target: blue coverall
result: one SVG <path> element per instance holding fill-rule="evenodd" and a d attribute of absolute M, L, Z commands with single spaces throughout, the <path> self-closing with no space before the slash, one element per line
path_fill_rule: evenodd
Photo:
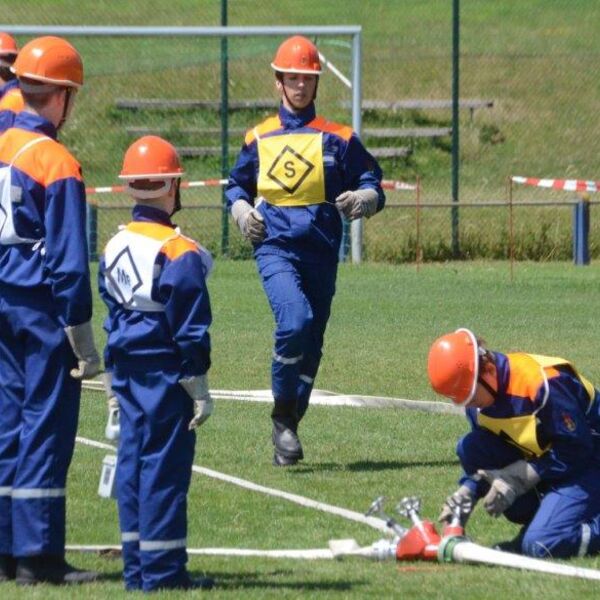
<path fill-rule="evenodd" d="M 205 280 L 207 273 L 206 250 L 201 252 L 195 242 L 178 234 L 166 212 L 148 206 L 136 205 L 133 210 L 133 220 L 125 229 L 132 235 L 123 241 L 123 231 L 109 241 L 100 263 L 99 282 L 100 295 L 110 311 L 104 325 L 108 335 L 105 357 L 106 369 L 112 372 L 112 387 L 119 401 L 120 431 L 116 480 L 124 563 L 124 576 L 126 589 L 150 591 L 161 588 L 184 587 L 188 581 L 186 544 L 187 526 L 186 504 L 195 447 L 195 432 L 187 427 L 194 414 L 193 400 L 178 382 L 183 378 L 205 374 L 210 366 L 210 339 L 208 330 L 212 319 L 209 297 Z M 152 261 L 146 280 L 138 263 L 145 259 Z M 154 254 L 148 254 L 147 244 L 155 244 Z"/>
<path fill-rule="evenodd" d="M 316 116 L 314 102 L 299 113 L 291 113 L 282 104 L 277 115 L 269 118 L 248 132 L 236 164 L 231 172 L 226 189 L 228 207 L 241 198 L 253 204 L 264 218 L 267 235 L 264 241 L 253 246 L 258 270 L 276 322 L 272 363 L 272 390 L 276 404 L 287 405 L 296 411 L 299 420 L 306 411 L 322 354 L 323 339 L 335 290 L 338 256 L 342 233 L 342 220 L 335 204 L 335 198 L 344 191 L 365 188 L 376 189 L 379 195 L 378 211 L 383 209 L 385 199 L 381 186 L 382 172 L 375 160 L 366 150 L 352 129 Z"/>
<path fill-rule="evenodd" d="M 565 360 L 520 353 L 504 354 L 495 352 L 498 377 L 498 394 L 492 405 L 482 409 L 467 407 L 466 413 L 473 430 L 458 441 L 457 452 L 465 473 L 461 481 L 474 492 L 476 499 L 484 496 L 490 487 L 483 479 L 477 482 L 473 476 L 478 469 L 500 469 L 518 460 L 526 459 L 542 479 L 536 488 L 517 498 L 504 514 L 511 521 L 524 525 L 522 533 L 522 553 L 536 557 L 567 557 L 600 553 L 600 393 Z"/>
<path fill-rule="evenodd" d="M 68 373 L 78 365 L 63 329 L 89 321 L 93 312 L 85 228 L 85 189 L 78 162 L 56 139 L 56 128 L 48 121 L 32 113 L 20 112 L 13 127 L 0 136 L 0 172 L 12 163 L 18 151 L 23 150 L 9 171 L 4 171 L 9 188 L 0 211 L 0 553 L 21 557 L 45 554 L 63 555 L 65 540 L 65 488 L 67 472 L 73 453 L 80 401 L 80 384 Z"/>

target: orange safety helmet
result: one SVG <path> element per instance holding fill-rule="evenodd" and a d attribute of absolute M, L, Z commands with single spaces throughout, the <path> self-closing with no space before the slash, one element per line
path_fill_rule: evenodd
<path fill-rule="evenodd" d="M 138 198 L 148 199 L 161 197 L 168 191 L 171 179 L 180 178 L 184 173 L 178 154 L 174 146 L 162 138 L 154 135 L 150 135 L 142 137 L 129 146 L 124 156 L 122 169 L 119 175 L 120 179 L 127 180 L 127 188 L 130 194 Z M 156 189 L 138 189 L 129 184 L 137 180 L 145 180 L 164 181 L 164 185 Z"/>
<path fill-rule="evenodd" d="M 18 48 L 15 39 L 9 34 L 4 32 L 0 32 L 0 57 L 9 56 L 16 56 L 18 53 Z"/>
<path fill-rule="evenodd" d="M 142 137 L 130 145 L 124 156 L 123 165 L 119 178 L 130 180 L 157 180 L 181 177 L 184 173 L 178 154 L 174 146 L 159 136 L 149 135 Z"/>
<path fill-rule="evenodd" d="M 312 42 L 303 36 L 296 35 L 289 38 L 280 45 L 277 51 L 271 66 L 276 72 L 283 73 L 297 73 L 319 75 L 322 71 L 318 50 Z"/>
<path fill-rule="evenodd" d="M 75 48 L 68 42 L 60 37 L 50 36 L 43 36 L 30 41 L 21 49 L 14 64 L 11 69 L 19 79 L 25 78 L 44 83 L 53 84 L 61 86 L 78 88 L 83 85 L 83 65 L 81 57 Z"/>
<path fill-rule="evenodd" d="M 428 374 L 431 385 L 436 392 L 450 398 L 455 403 L 459 405 L 467 405 L 472 401 L 476 391 L 479 368 L 479 357 L 480 353 L 477 340 L 473 332 L 465 328 L 461 328 L 452 333 L 444 335 L 435 340 L 430 349 L 428 357 Z"/>

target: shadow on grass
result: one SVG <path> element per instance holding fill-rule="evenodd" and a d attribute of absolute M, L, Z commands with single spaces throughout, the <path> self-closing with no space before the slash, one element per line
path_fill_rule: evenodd
<path fill-rule="evenodd" d="M 296 473 L 300 474 L 329 471 L 349 471 L 353 472 L 370 471 L 400 470 L 408 468 L 419 467 L 442 467 L 459 465 L 459 460 L 416 461 L 360 461 L 348 463 L 347 464 L 330 462 L 300 464 L 289 469 L 289 473 Z"/>
<path fill-rule="evenodd" d="M 456 460 L 443 460 L 421 461 L 359 461 L 346 464 L 346 469 L 350 471 L 373 471 L 396 470 L 417 467 L 441 467 L 458 465 L 460 461 Z"/>
<path fill-rule="evenodd" d="M 370 583 L 364 580 L 344 581 L 332 581 L 322 580 L 318 581 L 292 580 L 282 581 L 277 579 L 283 577 L 289 577 L 297 574 L 290 570 L 276 570 L 271 572 L 253 573 L 227 573 L 209 572 L 209 576 L 215 579 L 215 590 L 240 589 L 256 589 L 301 590 L 306 592 L 317 591 L 350 591 L 357 586 L 364 586 Z M 194 570 L 191 577 L 207 576 L 206 573 Z"/>

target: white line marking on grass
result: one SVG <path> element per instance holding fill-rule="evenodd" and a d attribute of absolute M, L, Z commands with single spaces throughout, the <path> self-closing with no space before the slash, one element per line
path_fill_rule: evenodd
<path fill-rule="evenodd" d="M 311 393 L 310 405 L 337 406 L 344 406 L 364 408 L 394 408 L 418 410 L 433 413 L 439 413 L 463 415 L 465 409 L 444 401 L 413 400 L 400 398 L 373 396 L 339 394 L 330 391 L 316 389 Z M 260 390 L 229 390 L 213 389 L 209 391 L 214 399 L 220 399 L 272 403 L 273 397 L 270 389 Z M 99 380 L 87 380 L 82 383 L 84 388 L 96 391 L 104 391 L 103 383 Z"/>
<path fill-rule="evenodd" d="M 361 513 L 342 508 L 317 501 L 302 496 L 263 486 L 246 480 L 194 465 L 192 470 L 203 475 L 231 483 L 238 486 L 272 496 L 281 498 L 300 505 L 340 516 L 344 518 L 365 524 L 385 533 L 391 531 L 383 520 L 375 517 L 367 517 Z"/>
<path fill-rule="evenodd" d="M 187 555 L 253 557 L 281 558 L 304 559 L 312 560 L 317 559 L 335 559 L 333 552 L 329 549 L 299 549 L 269 550 L 234 548 L 187 548 Z M 122 550 L 121 545 L 78 545 L 74 544 L 65 546 L 67 551 L 80 552 L 118 552 Z"/>
<path fill-rule="evenodd" d="M 231 483 L 240 487 L 275 497 L 281 498 L 305 507 L 337 515 L 350 520 L 365 524 L 373 528 L 383 532 L 391 532 L 384 520 L 370 516 L 368 517 L 360 513 L 347 509 L 316 501 L 306 497 L 253 483 L 253 482 L 229 475 L 203 467 L 192 465 L 192 471 L 212 478 Z M 110 450 L 116 452 L 116 448 L 111 445 L 86 438 L 77 436 L 76 441 L 82 444 L 102 449 Z"/>

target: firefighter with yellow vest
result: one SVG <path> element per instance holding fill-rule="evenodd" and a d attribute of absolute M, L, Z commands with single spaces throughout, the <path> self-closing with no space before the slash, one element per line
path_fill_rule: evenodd
<path fill-rule="evenodd" d="M 381 186 L 382 171 L 350 127 L 331 122 L 316 114 L 314 102 L 322 68 L 318 51 L 311 41 L 301 36 L 292 36 L 280 45 L 271 65 L 275 73 L 275 85 L 281 101 L 278 113 L 249 130 L 236 164 L 230 174 L 226 195 L 232 216 L 244 236 L 252 242 L 259 273 L 276 322 L 271 370 L 274 405 L 272 412 L 274 462 L 276 466 L 293 465 L 303 458 L 303 449 L 298 436 L 298 424 L 306 411 L 322 354 L 323 339 L 335 290 L 338 256 L 342 234 L 342 216 L 351 219 L 370 217 L 383 208 L 385 199 Z"/>
<path fill-rule="evenodd" d="M 459 488 L 446 500 L 440 516 L 441 521 L 449 520 L 455 504 L 472 505 L 481 498 L 485 509 L 492 517 L 502 514 L 511 521 L 522 525 L 519 535 L 513 541 L 500 543 L 498 548 L 537 557 L 571 557 L 600 553 L 600 396 L 592 384 L 566 359 L 520 352 L 505 354 L 490 350 L 469 329 L 459 329 L 437 339 L 431 347 L 428 359 L 429 380 L 434 390 L 464 407 L 472 430 L 458 441 L 457 453 L 464 471 Z"/>

